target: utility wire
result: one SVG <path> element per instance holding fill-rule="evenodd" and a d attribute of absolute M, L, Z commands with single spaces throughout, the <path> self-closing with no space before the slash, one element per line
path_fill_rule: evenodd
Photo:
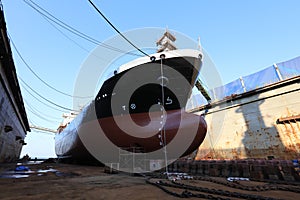
<path fill-rule="evenodd" d="M 52 86 L 45 81 L 35 72 L 34 71 L 25 60 L 22 56 L 21 53 L 20 53 L 12 39 L 11 35 L 8 33 L 10 40 L 16 52 L 21 59 L 22 61 L 25 65 L 31 72 L 36 78 L 37 78 L 44 84 L 48 87 L 57 92 L 66 96 L 68 96 L 74 98 L 92 98 L 92 96 L 85 97 L 79 96 L 74 96 L 61 91 Z"/>
<path fill-rule="evenodd" d="M 42 129 L 44 130 L 40 129 L 36 129 L 43 126 L 36 125 L 38 124 L 33 121 L 31 120 L 33 119 L 28 119 L 30 123 L 30 127 L 32 131 L 44 133 L 48 135 L 52 135 L 53 137 L 53 133 L 49 133 L 52 132 L 51 129 L 52 128 L 48 128 Z M 47 129 L 48 129 L 48 130 L 46 130 Z M 48 131 L 49 130 L 51 130 L 49 131 Z"/>
<path fill-rule="evenodd" d="M 22 82 L 21 85 L 22 85 L 24 90 L 35 99 L 44 105 L 54 110 L 60 111 L 61 112 L 65 112 L 65 110 L 62 110 L 51 106 L 45 103 L 39 99 L 34 95 L 25 87 L 24 86 Z"/>
<path fill-rule="evenodd" d="M 54 132 L 46 130 L 36 129 L 36 127 L 42 127 L 37 125 L 36 125 L 32 123 L 31 122 L 30 127 L 32 132 L 41 133 L 42 134 L 54 136 L 53 135 Z M 50 128 L 45 128 L 48 129 Z"/>
<path fill-rule="evenodd" d="M 53 120 L 61 120 L 61 118 L 51 116 L 46 114 L 42 112 L 38 109 L 33 106 L 25 99 L 24 100 L 24 101 L 28 108 L 29 108 L 36 113 L 39 113 L 45 117 Z"/>
<path fill-rule="evenodd" d="M 41 98 L 50 103 L 56 106 L 69 111 L 74 111 L 78 112 L 79 111 L 68 108 L 65 107 L 55 103 L 49 100 L 41 95 L 32 88 L 19 76 L 18 77 L 21 81 L 23 84 L 24 84 L 31 90 Z"/>
<path fill-rule="evenodd" d="M 60 20 L 44 9 L 40 6 L 34 2 L 30 0 L 24 0 L 24 2 L 34 9 L 37 12 L 48 19 L 61 27 L 78 36 L 94 44 L 99 45 L 108 49 L 119 52 L 127 54 L 141 57 L 141 55 L 130 52 L 127 52 L 118 48 L 108 45 L 97 40 L 81 32 L 69 25 Z"/>
<path fill-rule="evenodd" d="M 91 55 L 99 59 L 99 61 L 101 61 L 105 60 L 110 62 L 111 61 L 105 58 L 101 57 L 87 49 L 70 37 L 57 27 L 57 25 L 56 25 L 47 18 L 44 16 L 43 16 L 46 21 L 61 34 L 66 38 L 72 42 L 77 46 L 84 51 L 88 53 L 91 53 Z M 122 64 L 117 63 L 113 63 L 110 65 L 116 65 L 114 66 L 118 67 Z M 124 53 L 123 51 L 122 53 Z"/>
<path fill-rule="evenodd" d="M 126 40 L 126 41 L 140 52 L 146 56 L 150 57 L 150 56 L 135 45 L 128 39 L 113 25 L 105 16 L 96 6 L 91 0 L 88 0 L 89 2 L 94 8 L 104 19 L 118 34 Z"/>
<path fill-rule="evenodd" d="M 28 119 L 30 124 L 34 124 L 32 125 L 36 124 L 32 119 Z"/>
<path fill-rule="evenodd" d="M 44 16 L 43 16 L 46 21 L 61 34 L 66 38 L 72 42 L 77 46 L 83 50 L 88 53 L 90 53 L 90 49 L 89 51 L 88 49 L 84 47 L 80 44 L 71 38 L 61 30 L 52 22 L 47 18 Z M 102 58 L 92 52 L 91 54 L 96 57 L 100 59 L 98 60 L 105 60 L 105 58 Z"/>
<path fill-rule="evenodd" d="M 40 119 L 44 120 L 48 122 L 54 122 L 58 124 L 60 123 L 57 121 L 53 121 L 55 120 L 48 119 L 45 117 L 39 114 L 30 108 L 29 107 L 27 108 L 29 112 L 30 112 L 36 116 Z"/>
<path fill-rule="evenodd" d="M 38 123 L 35 123 L 31 120 L 29 119 L 31 129 L 33 130 L 31 131 L 37 132 L 44 133 L 42 134 L 52 135 L 53 137 L 53 133 L 49 133 L 53 131 L 43 130 L 34 128 L 37 127 L 43 127 L 36 124 Z M 52 130 L 49 128 L 44 128 L 47 129 Z"/>

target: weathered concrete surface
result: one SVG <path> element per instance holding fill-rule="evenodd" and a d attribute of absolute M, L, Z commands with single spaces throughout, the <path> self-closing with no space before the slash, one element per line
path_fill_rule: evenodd
<path fill-rule="evenodd" d="M 121 200 L 128 199 L 132 200 L 157 199 L 171 200 L 184 198 L 175 197 L 152 185 L 147 184 L 145 178 L 141 176 L 133 176 L 122 173 L 114 174 L 104 174 L 104 167 L 71 165 L 52 163 L 42 163 L 44 164 L 27 165 L 33 172 L 28 178 L 14 179 L 0 178 L 1 191 L 0 196 L 0 200 L 5 200 L 48 199 L 70 199 L 74 200 L 95 199 L 119 199 Z M 217 190 L 221 190 L 225 191 L 256 195 L 272 198 L 280 199 L 295 200 L 300 198 L 300 194 L 295 192 L 275 190 L 261 191 L 247 191 L 212 182 L 199 180 L 182 180 L 180 183 Z M 239 184 L 244 185 L 253 186 L 266 185 L 266 182 L 247 181 Z M 60 175 L 54 172 L 49 172 L 38 175 L 37 171 L 40 169 L 49 169 L 49 168 L 58 170 Z M 2 165 L 0 167 L 0 174 L 10 169 L 14 169 L 15 165 Z M 165 187 L 165 189 L 181 194 L 185 189 Z M 219 181 L 226 182 L 226 178 L 222 177 L 208 177 L 215 181 Z M 152 181 L 164 181 L 170 183 L 168 180 L 156 178 Z M 222 198 L 239 199 L 226 196 L 221 196 Z M 195 197 L 187 199 L 204 199 Z M 197 194 L 202 192 L 190 191 Z M 207 195 L 211 193 L 201 193 Z M 211 195 L 216 196 L 213 192 Z"/>
<path fill-rule="evenodd" d="M 15 161 L 19 157 L 22 146 L 24 144 L 24 140 L 26 132 L 30 130 L 19 85 L 13 60 L 9 40 L 7 36 L 6 27 L 3 11 L 1 5 L 0 8 L 0 65 L 0 163 L 5 162 L 10 162 Z"/>
<path fill-rule="evenodd" d="M 221 177 L 241 177 L 250 178 L 251 180 L 270 181 L 275 181 L 300 182 L 300 165 L 288 160 L 204 160 L 188 162 L 179 160 L 173 163 L 168 166 L 168 170 L 171 172 L 183 172 L 191 174 L 195 174 L 199 175 Z"/>
<path fill-rule="evenodd" d="M 209 108 L 200 107 L 200 111 L 195 111 L 195 113 L 205 115 L 205 119 L 208 125 L 208 132 L 204 141 L 200 146 L 195 160 L 206 159 L 234 159 L 257 158 L 294 159 L 300 157 L 300 122 L 299 118 L 300 110 L 300 76 L 288 80 L 279 82 L 259 89 L 238 95 L 233 95 L 223 101 L 211 104 Z"/>
<path fill-rule="evenodd" d="M 14 161 L 18 159 L 21 151 L 22 146 L 25 136 L 25 132 L 22 127 L 20 122 L 10 102 L 8 97 L 3 88 L 2 84 L 0 84 L 0 163 L 3 162 L 10 162 Z M 5 126 L 9 126 L 12 127 L 12 131 L 5 130 Z"/>

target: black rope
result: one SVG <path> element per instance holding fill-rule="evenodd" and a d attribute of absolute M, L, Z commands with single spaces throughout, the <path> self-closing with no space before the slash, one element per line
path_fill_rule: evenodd
<path fill-rule="evenodd" d="M 145 55 L 149 57 L 150 57 L 150 56 L 135 45 L 129 40 L 114 26 L 104 15 L 95 5 L 91 0 L 88 0 L 89 2 L 95 9 L 104 19 L 119 35 L 123 37 L 126 41 L 140 52 Z"/>

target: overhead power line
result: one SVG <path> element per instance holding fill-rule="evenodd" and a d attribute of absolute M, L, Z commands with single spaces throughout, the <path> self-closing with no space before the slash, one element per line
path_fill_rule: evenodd
<path fill-rule="evenodd" d="M 51 106 L 42 101 L 34 95 L 25 87 L 24 86 L 22 82 L 21 85 L 22 85 L 24 90 L 35 99 L 44 105 L 54 110 L 61 111 L 62 112 L 66 112 L 66 110 L 59 109 Z"/>
<path fill-rule="evenodd" d="M 59 26 L 80 37 L 94 44 L 99 45 L 105 48 L 115 51 L 130 55 L 138 56 L 141 57 L 141 55 L 130 52 L 128 52 L 104 43 L 97 40 L 79 31 L 66 23 L 62 21 L 34 2 L 30 0 L 25 0 L 23 1 L 27 4 L 37 12 L 41 15 L 53 22 Z"/>
<path fill-rule="evenodd" d="M 29 112 L 30 112 L 34 115 L 38 117 L 38 118 L 43 120 L 47 122 L 53 122 L 59 124 L 59 122 L 49 119 L 48 119 L 45 117 L 32 110 L 31 108 L 27 108 Z"/>
<path fill-rule="evenodd" d="M 95 54 L 86 48 L 84 47 L 76 41 L 70 37 L 65 33 L 56 26 L 58 25 L 56 25 L 47 18 L 44 16 L 43 16 L 46 21 L 61 34 L 66 38 L 69 40 L 81 49 L 88 53 L 90 53 L 94 56 L 98 58 L 100 59 L 98 60 L 106 60 L 106 59 Z"/>
<path fill-rule="evenodd" d="M 14 42 L 13 41 L 12 37 L 8 34 L 10 38 L 10 42 L 11 41 L 14 48 L 17 54 L 25 65 L 35 77 L 39 79 L 43 84 L 55 91 L 66 96 L 68 96 L 74 98 L 92 98 L 92 96 L 84 97 L 80 96 L 76 96 L 68 94 L 57 89 L 49 84 L 40 77 L 29 65 L 22 56 L 18 49 L 17 48 Z"/>
<path fill-rule="evenodd" d="M 37 92 L 32 88 L 19 76 L 18 77 L 21 81 L 23 84 L 24 84 L 32 91 L 41 98 L 50 103 L 60 108 L 70 111 L 74 111 L 78 112 L 79 111 L 68 108 L 65 107 L 55 103 L 44 97 L 40 94 Z"/>
<path fill-rule="evenodd" d="M 29 103 L 26 99 L 24 99 L 25 105 L 26 103 L 27 108 L 29 108 L 36 113 L 38 113 L 40 115 L 44 116 L 44 118 L 48 120 L 49 118 L 49 120 L 57 122 L 57 120 L 61 121 L 62 118 L 54 117 L 47 114 L 43 113 L 43 111 L 40 111 L 42 110 L 36 108 Z"/>
<path fill-rule="evenodd" d="M 91 0 L 88 0 L 89 2 L 94 8 L 103 18 L 119 35 L 123 38 L 131 45 L 140 52 L 145 55 L 149 57 L 150 57 L 150 56 L 135 45 L 128 39 L 113 25 L 105 16 L 96 6 Z"/>
<path fill-rule="evenodd" d="M 92 52 L 86 48 L 70 37 L 65 33 L 56 25 L 47 18 L 43 16 L 46 21 L 62 35 L 77 46 L 78 47 L 84 51 L 91 54 L 93 56 L 99 59 L 99 61 L 107 60 L 105 61 L 110 62 L 112 61 L 110 60 L 109 60 L 105 57 L 102 56 L 102 57 L 96 54 L 92 51 Z M 112 63 L 110 64 L 112 65 L 116 65 L 114 66 L 118 67 L 122 64 L 114 63 L 116 62 Z M 137 53 L 136 55 L 138 55 Z"/>

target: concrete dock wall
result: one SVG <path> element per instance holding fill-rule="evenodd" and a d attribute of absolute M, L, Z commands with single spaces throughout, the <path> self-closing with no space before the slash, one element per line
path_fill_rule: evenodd
<path fill-rule="evenodd" d="M 292 161 L 282 160 L 224 160 L 205 160 L 188 162 L 180 160 L 168 165 L 168 172 L 180 172 L 203 176 L 230 177 L 242 177 L 249 178 L 252 180 L 271 180 L 278 181 L 276 180 L 289 181 L 300 181 L 299 169 L 299 165 L 295 165 Z"/>
<path fill-rule="evenodd" d="M 0 163 L 3 162 L 10 162 L 14 161 L 19 158 L 23 142 L 25 137 L 25 133 L 17 116 L 2 85 L 1 83 L 0 86 L 0 140 Z M 12 128 L 12 130 L 9 130 L 8 126 Z"/>
<path fill-rule="evenodd" d="M 208 125 L 208 132 L 204 141 L 199 148 L 196 156 L 196 160 L 205 159 L 247 159 L 251 158 L 268 159 L 292 159 L 299 158 L 300 154 L 300 79 L 299 76 L 290 79 L 238 95 L 233 95 L 228 97 L 224 100 L 201 108 L 193 113 L 205 116 L 206 121 Z"/>
<path fill-rule="evenodd" d="M 23 100 L 18 81 L 15 66 L 13 60 L 10 44 L 7 34 L 6 29 L 6 23 L 4 18 L 4 14 L 1 5 L 0 8 L 0 163 L 5 162 L 12 162 L 18 159 L 21 151 L 22 145 L 25 144 L 24 140 L 26 133 L 26 131 L 30 131 L 29 125 L 24 105 Z"/>

